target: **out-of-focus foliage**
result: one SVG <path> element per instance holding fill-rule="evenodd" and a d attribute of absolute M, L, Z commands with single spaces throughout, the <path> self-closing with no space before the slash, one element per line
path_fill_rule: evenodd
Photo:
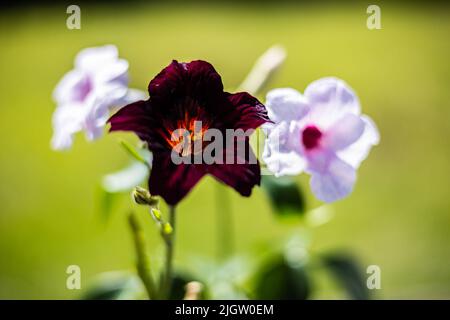
<path fill-rule="evenodd" d="M 300 189 L 294 179 L 287 177 L 277 177 L 267 175 L 262 177 L 262 186 L 265 190 L 271 202 L 275 213 L 282 215 L 302 215 L 305 209 L 305 202 Z"/>
<path fill-rule="evenodd" d="M 87 288 L 81 297 L 86 300 L 122 300 L 139 299 L 145 297 L 145 294 L 139 278 L 134 274 L 123 272 L 109 272 L 98 275 Z"/>
<path fill-rule="evenodd" d="M 377 264 L 382 270 L 382 289 L 375 293 L 379 298 L 450 298 L 449 210 L 448 184 L 450 151 L 448 140 L 450 126 L 448 57 L 450 49 L 448 34 L 450 23 L 448 6 L 430 7 L 382 3 L 382 30 L 367 30 L 365 4 L 312 4 L 307 6 L 271 4 L 214 5 L 210 2 L 191 8 L 185 2 L 176 6 L 138 4 L 119 7 L 82 4 L 82 30 L 67 30 L 65 6 L 24 8 L 0 13 L 0 58 L 2 105 L 0 109 L 0 136 L 2 147 L 0 162 L 0 298 L 78 298 L 81 292 L 65 288 L 67 265 L 76 264 L 81 268 L 83 290 L 98 273 L 110 270 L 130 270 L 134 264 L 134 253 L 125 213 L 130 206 L 130 195 L 118 197 L 107 226 L 99 222 L 98 184 L 100 177 L 125 167 L 131 159 L 116 143 L 122 138 L 137 146 L 130 134 L 110 134 L 90 145 L 80 135 L 69 153 L 56 153 L 50 150 L 51 116 L 55 107 L 50 94 L 63 74 L 72 68 L 74 55 L 82 48 L 110 43 L 117 44 L 121 56 L 130 62 L 131 86 L 145 90 L 149 80 L 174 58 L 183 61 L 202 59 L 210 61 L 222 75 L 226 89 L 231 90 L 239 85 L 258 56 L 274 43 L 282 44 L 289 54 L 286 63 L 268 88 L 292 86 L 301 90 L 310 82 L 324 76 L 338 76 L 351 84 L 358 94 L 365 113 L 373 117 L 380 129 L 382 140 L 358 172 L 358 181 L 351 197 L 333 205 L 335 219 L 315 229 L 312 251 L 320 253 L 343 247 L 355 254 L 363 264 Z M 197 275 L 191 262 L 192 254 L 215 257 L 216 224 L 214 180 L 206 177 L 178 208 L 175 266 L 186 267 L 191 274 Z M 256 187 L 250 199 L 241 197 L 230 190 L 230 208 L 235 228 L 235 247 L 238 253 L 246 252 L 262 241 L 269 242 L 291 232 L 295 224 L 279 224 L 264 190 Z M 345 298 L 334 278 L 313 272 L 314 289 L 309 298 Z M 155 264 L 162 262 L 160 235 L 151 222 L 144 224 Z M 310 193 L 306 176 L 294 179 L 302 189 L 309 209 L 319 206 Z M 264 92 L 258 96 L 264 102 Z"/>
<path fill-rule="evenodd" d="M 277 256 L 265 264 L 259 272 L 254 291 L 254 298 L 268 300 L 297 299 L 304 300 L 308 298 L 311 288 L 311 284 L 303 264 L 295 265 L 290 264 L 283 256 Z"/>
<path fill-rule="evenodd" d="M 347 292 L 351 299 L 364 300 L 369 299 L 369 291 L 367 287 L 365 277 L 360 266 L 353 257 L 348 254 L 342 253 L 333 253 L 322 256 L 323 263 L 335 277 L 339 283 Z"/>

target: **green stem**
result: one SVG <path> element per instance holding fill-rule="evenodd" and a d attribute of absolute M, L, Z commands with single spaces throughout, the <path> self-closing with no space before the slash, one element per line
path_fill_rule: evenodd
<path fill-rule="evenodd" d="M 230 206 L 230 201 L 229 197 L 228 190 L 219 183 L 217 183 L 216 192 L 216 204 L 217 206 L 216 211 L 217 215 L 216 222 L 216 229 L 217 239 L 216 243 L 217 249 L 217 256 L 219 260 L 223 260 L 231 255 L 233 251 L 234 228 L 233 223 L 232 214 Z"/>
<path fill-rule="evenodd" d="M 168 299 L 170 298 L 170 294 L 172 285 L 173 273 L 173 263 L 174 249 L 175 231 L 176 215 L 176 211 L 175 206 L 170 206 L 169 213 L 169 221 L 168 221 L 172 228 L 172 232 L 165 242 L 166 244 L 166 249 L 165 270 L 164 275 L 163 288 L 164 296 Z"/>
<path fill-rule="evenodd" d="M 155 287 L 155 284 L 151 276 L 151 271 L 149 259 L 146 248 L 145 241 L 145 237 L 144 232 L 140 225 L 137 217 L 135 213 L 131 212 L 129 215 L 129 224 L 131 228 L 132 233 L 135 246 L 136 256 L 136 265 L 139 276 L 147 292 L 149 299 L 157 299 Z"/>

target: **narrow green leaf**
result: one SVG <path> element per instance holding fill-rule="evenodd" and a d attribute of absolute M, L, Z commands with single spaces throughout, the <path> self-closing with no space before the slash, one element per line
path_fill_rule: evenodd
<path fill-rule="evenodd" d="M 122 140 L 121 139 L 120 144 L 125 150 L 125 151 L 135 159 L 140 162 L 146 165 L 148 165 L 147 161 L 146 160 L 131 144 L 124 140 Z"/>

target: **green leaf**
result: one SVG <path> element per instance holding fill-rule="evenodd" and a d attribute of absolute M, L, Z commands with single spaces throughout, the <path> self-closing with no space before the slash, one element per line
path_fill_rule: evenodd
<path fill-rule="evenodd" d="M 125 193 L 130 191 L 145 181 L 149 173 L 149 167 L 139 162 L 135 161 L 125 168 L 116 172 L 105 175 L 102 180 L 100 187 L 99 198 L 99 210 L 103 221 L 106 222 L 110 218 L 113 208 L 121 193 Z"/>
<path fill-rule="evenodd" d="M 325 265 L 341 286 L 345 289 L 347 293 L 352 299 L 361 300 L 366 300 L 370 298 L 368 289 L 366 285 L 366 280 L 357 261 L 350 255 L 346 253 L 333 253 L 322 256 L 322 259 Z"/>
<path fill-rule="evenodd" d="M 294 299 L 303 300 L 307 299 L 310 294 L 311 288 L 310 280 L 306 271 L 304 265 L 297 264 L 293 265 L 287 262 L 283 256 L 277 254 L 277 256 L 263 265 L 258 272 L 254 289 L 255 299 L 272 300 Z"/>
<path fill-rule="evenodd" d="M 196 273 L 201 276 L 200 281 L 206 284 L 208 289 L 207 294 L 209 299 L 218 300 L 244 300 L 249 298 L 247 290 L 248 282 L 254 269 L 251 264 L 254 261 L 245 256 L 235 255 L 226 260 L 217 261 L 203 256 L 198 256 L 193 260 Z"/>
<path fill-rule="evenodd" d="M 268 196 L 275 211 L 281 215 L 302 215 L 305 210 L 305 203 L 304 198 L 300 189 L 293 179 L 288 177 L 277 177 L 270 175 L 264 175 L 262 178 L 262 186 Z"/>
<path fill-rule="evenodd" d="M 311 227 L 317 227 L 327 223 L 333 219 L 334 215 L 334 211 L 332 206 L 328 205 L 323 205 L 307 212 L 306 213 L 305 220 L 308 226 Z"/>
<path fill-rule="evenodd" d="M 145 294 L 139 279 L 135 275 L 124 272 L 108 272 L 100 275 L 92 282 L 84 293 L 81 298 L 84 300 L 125 300 L 138 299 L 144 297 Z"/>

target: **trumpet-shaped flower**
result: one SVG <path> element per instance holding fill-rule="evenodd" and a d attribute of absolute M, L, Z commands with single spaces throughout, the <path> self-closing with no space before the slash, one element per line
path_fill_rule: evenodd
<path fill-rule="evenodd" d="M 316 197 L 325 202 L 332 202 L 345 197 L 351 193 L 356 180 L 356 171 L 360 164 L 367 156 L 372 146 L 379 143 L 379 133 L 373 121 L 367 115 L 361 115 L 360 106 L 357 96 L 353 91 L 344 81 L 333 78 L 323 78 L 312 83 L 307 87 L 303 95 L 294 89 L 276 89 L 269 92 L 267 96 L 267 106 L 269 117 L 275 123 L 264 125 L 267 135 L 263 158 L 268 168 L 277 176 L 298 174 L 304 171 L 311 175 L 310 184 L 312 191 Z"/>
<path fill-rule="evenodd" d="M 87 140 L 93 140 L 101 136 L 110 112 L 111 108 L 118 107 L 143 98 L 145 94 L 138 90 L 128 89 L 128 61 L 119 58 L 117 48 L 112 45 L 90 48 L 80 51 L 75 60 L 75 67 L 64 76 L 58 84 L 53 93 L 53 97 L 57 105 L 53 118 L 54 134 L 51 143 L 54 150 L 61 150 L 71 148 L 74 134 L 79 131 L 85 131 Z"/>
<path fill-rule="evenodd" d="M 173 155 L 180 155 L 185 159 L 196 157 L 209 148 L 214 143 L 205 141 L 208 133 L 216 132 L 220 142 L 228 130 L 245 130 L 254 129 L 269 121 L 265 107 L 255 98 L 244 92 L 232 94 L 224 92 L 221 78 L 212 65 L 204 61 L 193 61 L 189 63 L 180 63 L 174 61 L 150 81 L 149 88 L 150 100 L 140 101 L 127 105 L 110 118 L 111 131 L 125 130 L 135 132 L 141 140 L 146 141 L 153 154 L 152 168 L 149 180 L 149 188 L 152 195 L 161 195 L 169 205 L 176 205 L 197 183 L 204 175 L 209 174 L 238 191 L 241 195 L 249 196 L 253 187 L 260 183 L 260 168 L 252 151 L 248 148 L 244 156 L 237 151 L 238 142 L 215 149 L 213 162 L 185 162 L 173 162 Z M 189 144 L 179 144 L 178 130 L 184 130 L 189 134 L 183 136 Z M 233 159 L 238 158 L 230 163 L 222 161 L 231 154 Z M 244 135 L 240 140 L 248 147 L 248 137 Z"/>

